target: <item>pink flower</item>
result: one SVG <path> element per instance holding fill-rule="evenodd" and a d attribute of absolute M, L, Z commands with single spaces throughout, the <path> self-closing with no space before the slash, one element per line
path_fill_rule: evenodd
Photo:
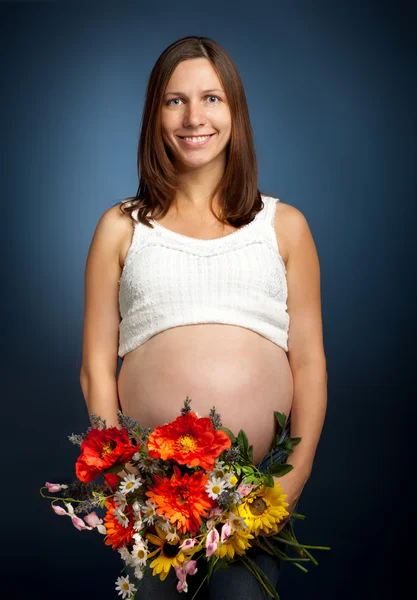
<path fill-rule="evenodd" d="M 44 486 L 48 488 L 48 492 L 51 493 L 58 492 L 68 487 L 67 485 L 54 483 L 46 482 Z"/>
<path fill-rule="evenodd" d="M 52 507 L 56 514 L 61 515 L 66 515 L 68 514 L 66 510 L 60 506 L 53 504 L 52 503 Z"/>
<path fill-rule="evenodd" d="M 89 525 L 93 528 L 103 523 L 103 519 L 100 518 L 95 511 L 93 511 L 84 517 L 84 519 L 87 523 Z"/>
<path fill-rule="evenodd" d="M 217 549 L 220 537 L 218 532 L 214 527 L 208 534 L 206 540 L 206 557 L 208 557 L 212 556 Z"/>
<path fill-rule="evenodd" d="M 72 519 L 73 525 L 80 531 L 85 529 L 90 530 L 94 529 L 93 528 L 86 525 L 83 520 L 77 516 L 73 516 Z"/>
<path fill-rule="evenodd" d="M 213 507 L 215 508 L 210 509 L 210 510 L 208 514 L 208 518 L 211 519 L 222 514 L 223 510 L 218 506 Z"/>
<path fill-rule="evenodd" d="M 186 574 L 191 576 L 195 575 L 198 569 L 197 568 L 197 561 L 195 560 L 191 560 L 183 563 L 183 567 L 185 567 L 186 573 Z"/>
<path fill-rule="evenodd" d="M 93 511 L 84 517 L 84 519 L 87 523 L 89 525 L 93 528 L 97 527 L 97 529 L 101 534 L 106 535 L 107 533 L 106 527 L 102 524 L 104 520 L 100 518 L 95 511 Z"/>
<path fill-rule="evenodd" d="M 189 538 L 185 540 L 184 541 L 180 546 L 180 548 L 184 550 L 188 550 L 194 547 L 194 546 L 197 542 L 197 540 L 193 538 Z"/>
<path fill-rule="evenodd" d="M 193 576 L 198 570 L 196 566 L 198 561 L 194 560 L 189 560 L 191 561 L 186 561 L 180 566 L 174 566 L 175 571 L 178 579 L 177 590 L 179 593 L 183 592 L 188 593 L 188 585 L 186 579 L 187 575 Z"/>
<path fill-rule="evenodd" d="M 243 497 L 247 496 L 252 490 L 255 486 L 255 484 L 247 484 L 241 483 L 238 488 L 237 490 L 242 496 Z"/>
<path fill-rule="evenodd" d="M 221 543 L 223 544 L 231 534 L 231 528 L 230 521 L 227 520 L 224 524 L 221 530 Z"/>
<path fill-rule="evenodd" d="M 92 530 L 94 527 L 86 525 L 84 521 L 80 517 L 76 516 L 73 507 L 71 503 L 65 503 L 65 504 L 68 509 L 68 511 L 61 507 L 53 504 L 52 505 L 53 510 L 59 515 L 66 515 L 70 517 L 74 526 L 79 530 Z M 91 513 L 91 520 L 97 519 L 97 515 L 95 513 Z M 98 529 L 102 525 L 97 524 Z"/>

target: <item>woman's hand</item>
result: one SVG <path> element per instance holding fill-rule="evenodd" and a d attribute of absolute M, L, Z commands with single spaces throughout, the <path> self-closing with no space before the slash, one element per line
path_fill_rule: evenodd
<path fill-rule="evenodd" d="M 274 477 L 275 483 L 280 485 L 284 494 L 288 494 L 285 500 L 289 505 L 286 509 L 290 514 L 278 524 L 278 529 L 268 534 L 261 532 L 259 534 L 267 537 L 277 535 L 283 528 L 290 519 L 299 498 L 308 479 L 304 472 L 294 467 L 291 471 L 281 477 Z"/>
<path fill-rule="evenodd" d="M 135 476 L 139 474 L 139 472 L 138 468 L 134 466 L 129 462 L 125 464 L 124 468 L 120 471 L 118 473 L 119 476 L 124 476 L 122 472 L 122 471 L 126 473 L 127 475 L 132 474 L 136 475 Z"/>

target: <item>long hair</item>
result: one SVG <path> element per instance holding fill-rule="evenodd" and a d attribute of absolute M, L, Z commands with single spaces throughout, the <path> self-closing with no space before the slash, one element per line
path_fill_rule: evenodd
<path fill-rule="evenodd" d="M 211 63 L 223 85 L 231 112 L 231 137 L 226 148 L 226 166 L 222 177 L 211 196 L 211 202 L 218 192 L 221 218 L 215 215 L 220 222 L 239 227 L 251 222 L 255 216 L 263 207 L 261 195 L 258 189 L 258 170 L 252 130 L 246 98 L 242 82 L 236 66 L 225 50 L 211 38 L 192 36 L 177 40 L 165 49 L 158 59 L 151 72 L 147 86 L 145 103 L 142 117 L 137 158 L 139 185 L 136 196 L 128 198 L 119 205 L 122 212 L 131 214 L 133 210 L 138 210 L 138 221 L 152 227 L 147 218 L 155 219 L 166 214 L 177 190 L 177 174 L 162 136 L 161 125 L 161 109 L 164 95 L 168 82 L 176 67 L 181 61 L 198 58 L 207 58 Z"/>

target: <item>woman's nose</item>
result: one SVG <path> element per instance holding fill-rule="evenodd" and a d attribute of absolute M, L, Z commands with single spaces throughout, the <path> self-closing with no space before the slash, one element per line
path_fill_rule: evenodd
<path fill-rule="evenodd" d="M 206 119 L 203 108 L 199 102 L 189 102 L 184 113 L 184 125 L 194 126 L 204 125 Z"/>

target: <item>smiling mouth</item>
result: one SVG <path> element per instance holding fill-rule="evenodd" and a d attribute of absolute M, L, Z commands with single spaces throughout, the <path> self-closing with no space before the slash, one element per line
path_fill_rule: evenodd
<path fill-rule="evenodd" d="M 212 134 L 208 134 L 197 136 L 176 136 L 179 137 L 181 139 L 191 139 L 191 140 L 195 139 L 211 137 L 216 134 L 214 133 Z"/>

